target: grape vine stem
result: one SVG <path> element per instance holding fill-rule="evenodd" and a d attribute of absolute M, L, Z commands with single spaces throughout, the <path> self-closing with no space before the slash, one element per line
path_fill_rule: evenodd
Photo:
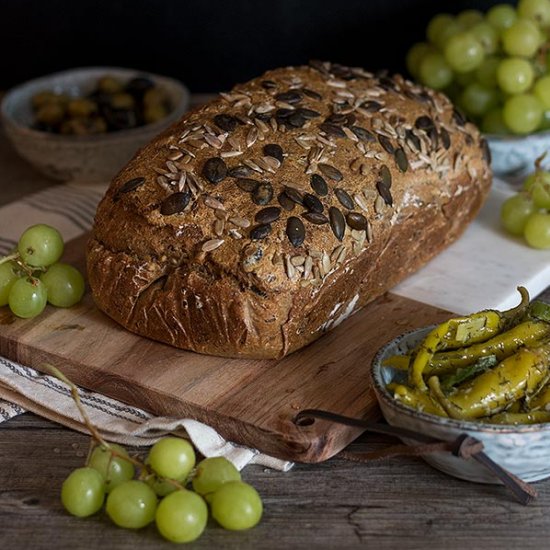
<path fill-rule="evenodd" d="M 19 253 L 14 253 L 0 258 L 0 265 L 6 263 L 10 261 L 17 261 L 20 257 Z"/>
<path fill-rule="evenodd" d="M 43 267 L 32 267 L 26 264 L 22 259 L 19 253 L 15 251 L 15 253 L 2 257 L 0 257 L 0 265 L 12 261 L 16 263 L 18 267 L 26 273 L 26 275 L 32 278 L 34 277 L 34 271 L 40 271 L 45 272 L 47 269 Z"/>
<path fill-rule="evenodd" d="M 130 462 L 139 468 L 148 475 L 154 475 L 171 485 L 180 490 L 185 490 L 184 485 L 177 481 L 172 479 L 159 476 L 146 464 L 136 458 L 129 455 L 124 455 L 116 451 L 103 437 L 95 425 L 91 421 L 81 401 L 77 385 L 72 382 L 56 367 L 48 363 L 45 363 L 40 366 L 49 373 L 57 378 L 68 386 L 72 397 L 85 425 L 89 431 L 93 440 L 102 447 L 109 450 L 112 456 L 126 460 Z"/>

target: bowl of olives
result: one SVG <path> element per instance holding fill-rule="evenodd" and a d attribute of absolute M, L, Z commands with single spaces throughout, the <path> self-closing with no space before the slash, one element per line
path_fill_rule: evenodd
<path fill-rule="evenodd" d="M 169 125 L 179 119 L 189 106 L 189 93 L 186 87 L 174 79 L 130 69 L 107 67 L 92 67 L 68 70 L 27 82 L 12 89 L 4 97 L 1 107 L 2 119 L 6 134 L 19 154 L 46 176 L 63 181 L 76 180 L 84 182 L 108 182 L 138 150 Z"/>

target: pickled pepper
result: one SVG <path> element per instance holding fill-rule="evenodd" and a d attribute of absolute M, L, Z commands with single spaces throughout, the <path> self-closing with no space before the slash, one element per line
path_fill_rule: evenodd
<path fill-rule="evenodd" d="M 529 295 L 525 287 L 517 287 L 522 297 L 519 305 L 505 312 L 494 310 L 484 310 L 466 317 L 453 318 L 435 327 L 426 337 L 415 352 L 415 356 L 409 368 L 409 379 L 411 385 L 427 392 L 427 387 L 423 378 L 424 369 L 436 352 L 454 348 L 466 347 L 490 339 L 509 327 L 527 312 L 529 305 Z"/>
<path fill-rule="evenodd" d="M 494 368 L 459 386 L 450 395 L 446 396 L 442 392 L 437 376 L 432 376 L 429 380 L 429 386 L 434 395 L 450 417 L 463 420 L 476 419 L 496 413 L 502 410 L 519 399 L 534 394 L 541 386 L 547 382 L 549 374 L 550 344 L 531 349 L 522 348 L 513 355 L 505 359 Z"/>

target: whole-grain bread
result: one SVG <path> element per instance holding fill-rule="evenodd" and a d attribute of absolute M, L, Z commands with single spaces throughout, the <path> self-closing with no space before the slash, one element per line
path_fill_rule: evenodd
<path fill-rule="evenodd" d="M 489 151 L 477 129 L 460 115 L 445 96 L 409 82 L 398 75 L 390 77 L 330 63 L 313 62 L 310 66 L 272 70 L 191 112 L 140 151 L 116 177 L 99 206 L 87 252 L 89 282 L 98 307 L 130 331 L 182 348 L 212 355 L 259 358 L 279 358 L 311 342 L 414 271 L 457 238 L 478 211 L 490 187 Z"/>

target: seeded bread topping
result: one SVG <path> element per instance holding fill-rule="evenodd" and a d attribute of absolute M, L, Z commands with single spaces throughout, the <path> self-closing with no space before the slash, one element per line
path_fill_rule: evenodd
<path fill-rule="evenodd" d="M 316 62 L 307 67 L 274 69 L 188 114 L 139 152 L 114 180 L 98 208 L 94 229 L 88 247 L 89 281 L 98 306 L 125 327 L 137 333 L 189 350 L 224 356 L 280 357 L 305 345 L 398 282 L 456 239 L 479 209 L 490 186 L 489 150 L 475 127 L 462 118 L 445 96 L 412 83 L 399 76 L 374 75 L 359 68 Z"/>

